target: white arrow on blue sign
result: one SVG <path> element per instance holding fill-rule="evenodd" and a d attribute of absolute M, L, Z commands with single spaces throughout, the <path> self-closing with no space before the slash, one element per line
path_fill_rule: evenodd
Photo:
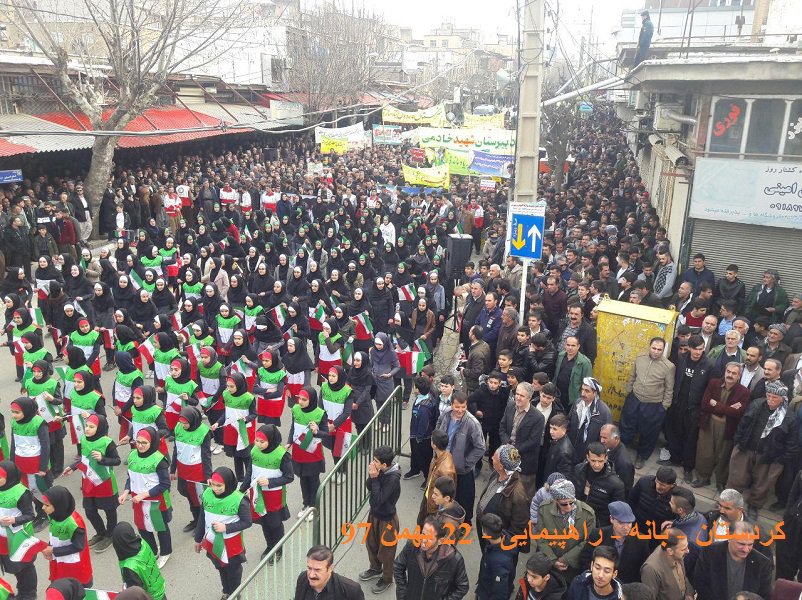
<path fill-rule="evenodd" d="M 511 203 L 508 208 L 509 220 L 508 235 L 509 255 L 523 259 L 538 260 L 542 257 L 542 250 L 543 234 L 545 227 L 545 205 L 539 204 Z"/>

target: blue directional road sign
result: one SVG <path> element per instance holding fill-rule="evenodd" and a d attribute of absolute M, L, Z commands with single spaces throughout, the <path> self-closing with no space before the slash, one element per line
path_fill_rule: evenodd
<path fill-rule="evenodd" d="M 539 260 L 542 255 L 543 234 L 545 226 L 545 204 L 511 203 L 508 208 L 509 220 L 508 234 L 509 248 L 509 254 L 522 259 Z"/>

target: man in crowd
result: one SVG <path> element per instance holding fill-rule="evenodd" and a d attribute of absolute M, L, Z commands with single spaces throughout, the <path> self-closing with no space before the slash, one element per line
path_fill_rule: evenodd
<path fill-rule="evenodd" d="M 574 484 L 579 499 L 585 502 L 593 509 L 599 523 L 606 523 L 609 519 L 608 505 L 612 502 L 625 500 L 624 484 L 613 471 L 609 463 L 606 450 L 601 442 L 593 442 L 588 445 L 586 459 L 577 465 L 569 477 Z"/>
<path fill-rule="evenodd" d="M 671 528 L 666 531 L 668 537 L 663 543 L 657 546 L 641 568 L 641 581 L 654 592 L 656 598 L 663 600 L 690 600 L 694 598 L 694 589 L 685 571 L 684 560 L 689 551 L 689 541 L 683 532 L 675 528 Z"/>
<path fill-rule="evenodd" d="M 297 580 L 294 600 L 306 600 L 311 597 L 320 600 L 364 600 L 364 594 L 359 584 L 339 574 L 334 572 L 333 553 L 327 546 L 318 545 L 312 547 L 307 553 L 307 566 L 306 571 L 300 574 Z"/>
<path fill-rule="evenodd" d="M 467 394 L 472 394 L 478 389 L 481 376 L 488 373 L 492 366 L 492 354 L 489 344 L 482 339 L 484 330 L 481 325 L 474 325 L 469 328 L 469 339 L 470 345 L 465 363 L 460 367 Z"/>
<path fill-rule="evenodd" d="M 568 411 L 580 397 L 581 385 L 585 378 L 592 376 L 592 365 L 587 356 L 580 352 L 580 346 L 578 338 L 571 336 L 565 339 L 565 350 L 558 353 L 554 374 L 554 381 L 560 391 L 563 408 Z"/>
<path fill-rule="evenodd" d="M 635 361 L 626 388 L 628 394 L 622 411 L 620 425 L 622 442 L 629 448 L 638 434 L 637 457 L 635 464 L 636 469 L 642 468 L 654 449 L 665 419 L 666 411 L 671 405 L 673 395 L 675 368 L 664 355 L 665 340 L 656 336 L 650 340 L 649 351 L 638 356 Z"/>
<path fill-rule="evenodd" d="M 514 391 L 514 403 L 508 404 L 500 423 L 500 444 L 511 444 L 518 450 L 521 457 L 520 476 L 527 497 L 530 501 L 535 494 L 537 473 L 539 462 L 539 453 L 545 429 L 545 420 L 541 412 L 532 406 L 531 401 L 533 393 L 533 385 L 527 382 L 520 382 Z M 495 450 L 491 449 L 491 457 Z"/>
<path fill-rule="evenodd" d="M 585 377 L 582 383 L 580 391 L 580 400 L 574 404 L 570 411 L 569 418 L 569 436 L 574 449 L 574 464 L 581 462 L 586 456 L 589 445 L 600 440 L 601 429 L 604 425 L 612 422 L 612 414 L 609 408 L 600 398 L 602 387 L 600 383 L 592 377 Z"/>
<path fill-rule="evenodd" d="M 684 481 L 691 484 L 696 454 L 700 404 L 710 376 L 710 363 L 705 357 L 704 342 L 700 336 L 694 335 L 689 338 L 689 352 L 678 358 L 675 373 L 672 402 L 666 413 L 664 431 L 666 437 L 669 459 L 660 460 L 657 464 L 666 465 L 673 464 L 682 466 L 684 471 Z"/>
<path fill-rule="evenodd" d="M 636 516 L 639 529 L 645 530 L 649 528 L 647 524 L 650 520 L 657 528 L 664 522 L 673 520 L 673 513 L 670 506 L 671 494 L 676 485 L 676 473 L 671 467 L 659 467 L 655 475 L 643 476 L 635 484 L 628 496 L 628 502 Z"/>
<path fill-rule="evenodd" d="M 606 449 L 608 461 L 612 468 L 624 484 L 625 494 L 628 494 L 634 484 L 635 469 L 630 454 L 625 445 L 621 442 L 619 428 L 615 425 L 611 423 L 603 426 L 600 431 L 600 441 Z"/>
<path fill-rule="evenodd" d="M 710 380 L 703 394 L 700 407 L 699 430 L 695 465 L 697 477 L 692 483 L 693 488 L 700 488 L 710 484 L 713 472 L 716 476 L 716 486 L 719 491 L 723 490 L 728 477 L 729 461 L 733 447 L 733 440 L 736 430 L 749 402 L 749 390 L 739 383 L 742 366 L 737 362 L 730 362 L 725 366 L 723 379 L 714 378 Z"/>
<path fill-rule="evenodd" d="M 758 511 L 762 508 L 783 470 L 796 455 L 799 445 L 799 427 L 796 416 L 792 411 L 788 411 L 788 388 L 779 381 L 772 381 L 765 386 L 766 397 L 751 401 L 739 424 L 734 437 L 734 449 L 730 460 L 728 486 L 736 489 L 742 493 L 747 504 L 747 516 L 753 521 L 757 521 Z"/>
<path fill-rule="evenodd" d="M 452 397 L 452 407 L 440 415 L 436 428 L 446 432 L 449 438 L 448 449 L 454 460 L 457 477 L 456 501 L 466 510 L 465 522 L 470 523 L 473 517 L 473 512 L 475 496 L 475 478 L 474 469 L 484 455 L 486 448 L 481 426 L 477 420 L 467 409 L 467 396 L 461 392 L 455 392 Z"/>

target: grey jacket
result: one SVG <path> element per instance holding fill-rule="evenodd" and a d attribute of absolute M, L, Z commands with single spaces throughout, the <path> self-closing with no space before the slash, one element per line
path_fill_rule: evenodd
<path fill-rule="evenodd" d="M 449 443 L 449 450 L 452 455 L 457 474 L 466 474 L 473 470 L 476 464 L 484 455 L 486 446 L 480 423 L 473 415 L 466 411 Z M 450 408 L 442 413 L 437 423 L 437 429 L 448 432 L 452 412 Z"/>

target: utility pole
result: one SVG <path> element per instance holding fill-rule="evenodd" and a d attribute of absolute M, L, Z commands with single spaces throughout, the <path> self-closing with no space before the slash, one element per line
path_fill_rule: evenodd
<path fill-rule="evenodd" d="M 523 41 L 520 52 L 519 97 L 514 176 L 514 201 L 534 204 L 537 200 L 537 186 L 539 171 L 539 155 L 542 87 L 544 50 L 543 32 L 544 10 L 543 0 L 527 0 L 523 5 L 523 15 L 518 15 L 522 20 L 522 35 Z M 529 267 L 529 260 L 523 260 L 519 314 L 520 324 L 524 321 L 525 293 Z"/>
<path fill-rule="evenodd" d="M 543 57 L 543 0 L 528 0 L 524 5 L 522 35 L 523 39 L 520 62 L 522 70 L 519 79 L 519 100 L 515 160 L 514 201 L 525 202 L 533 203 L 537 201 L 537 181 L 539 166 L 539 155 Z"/>

